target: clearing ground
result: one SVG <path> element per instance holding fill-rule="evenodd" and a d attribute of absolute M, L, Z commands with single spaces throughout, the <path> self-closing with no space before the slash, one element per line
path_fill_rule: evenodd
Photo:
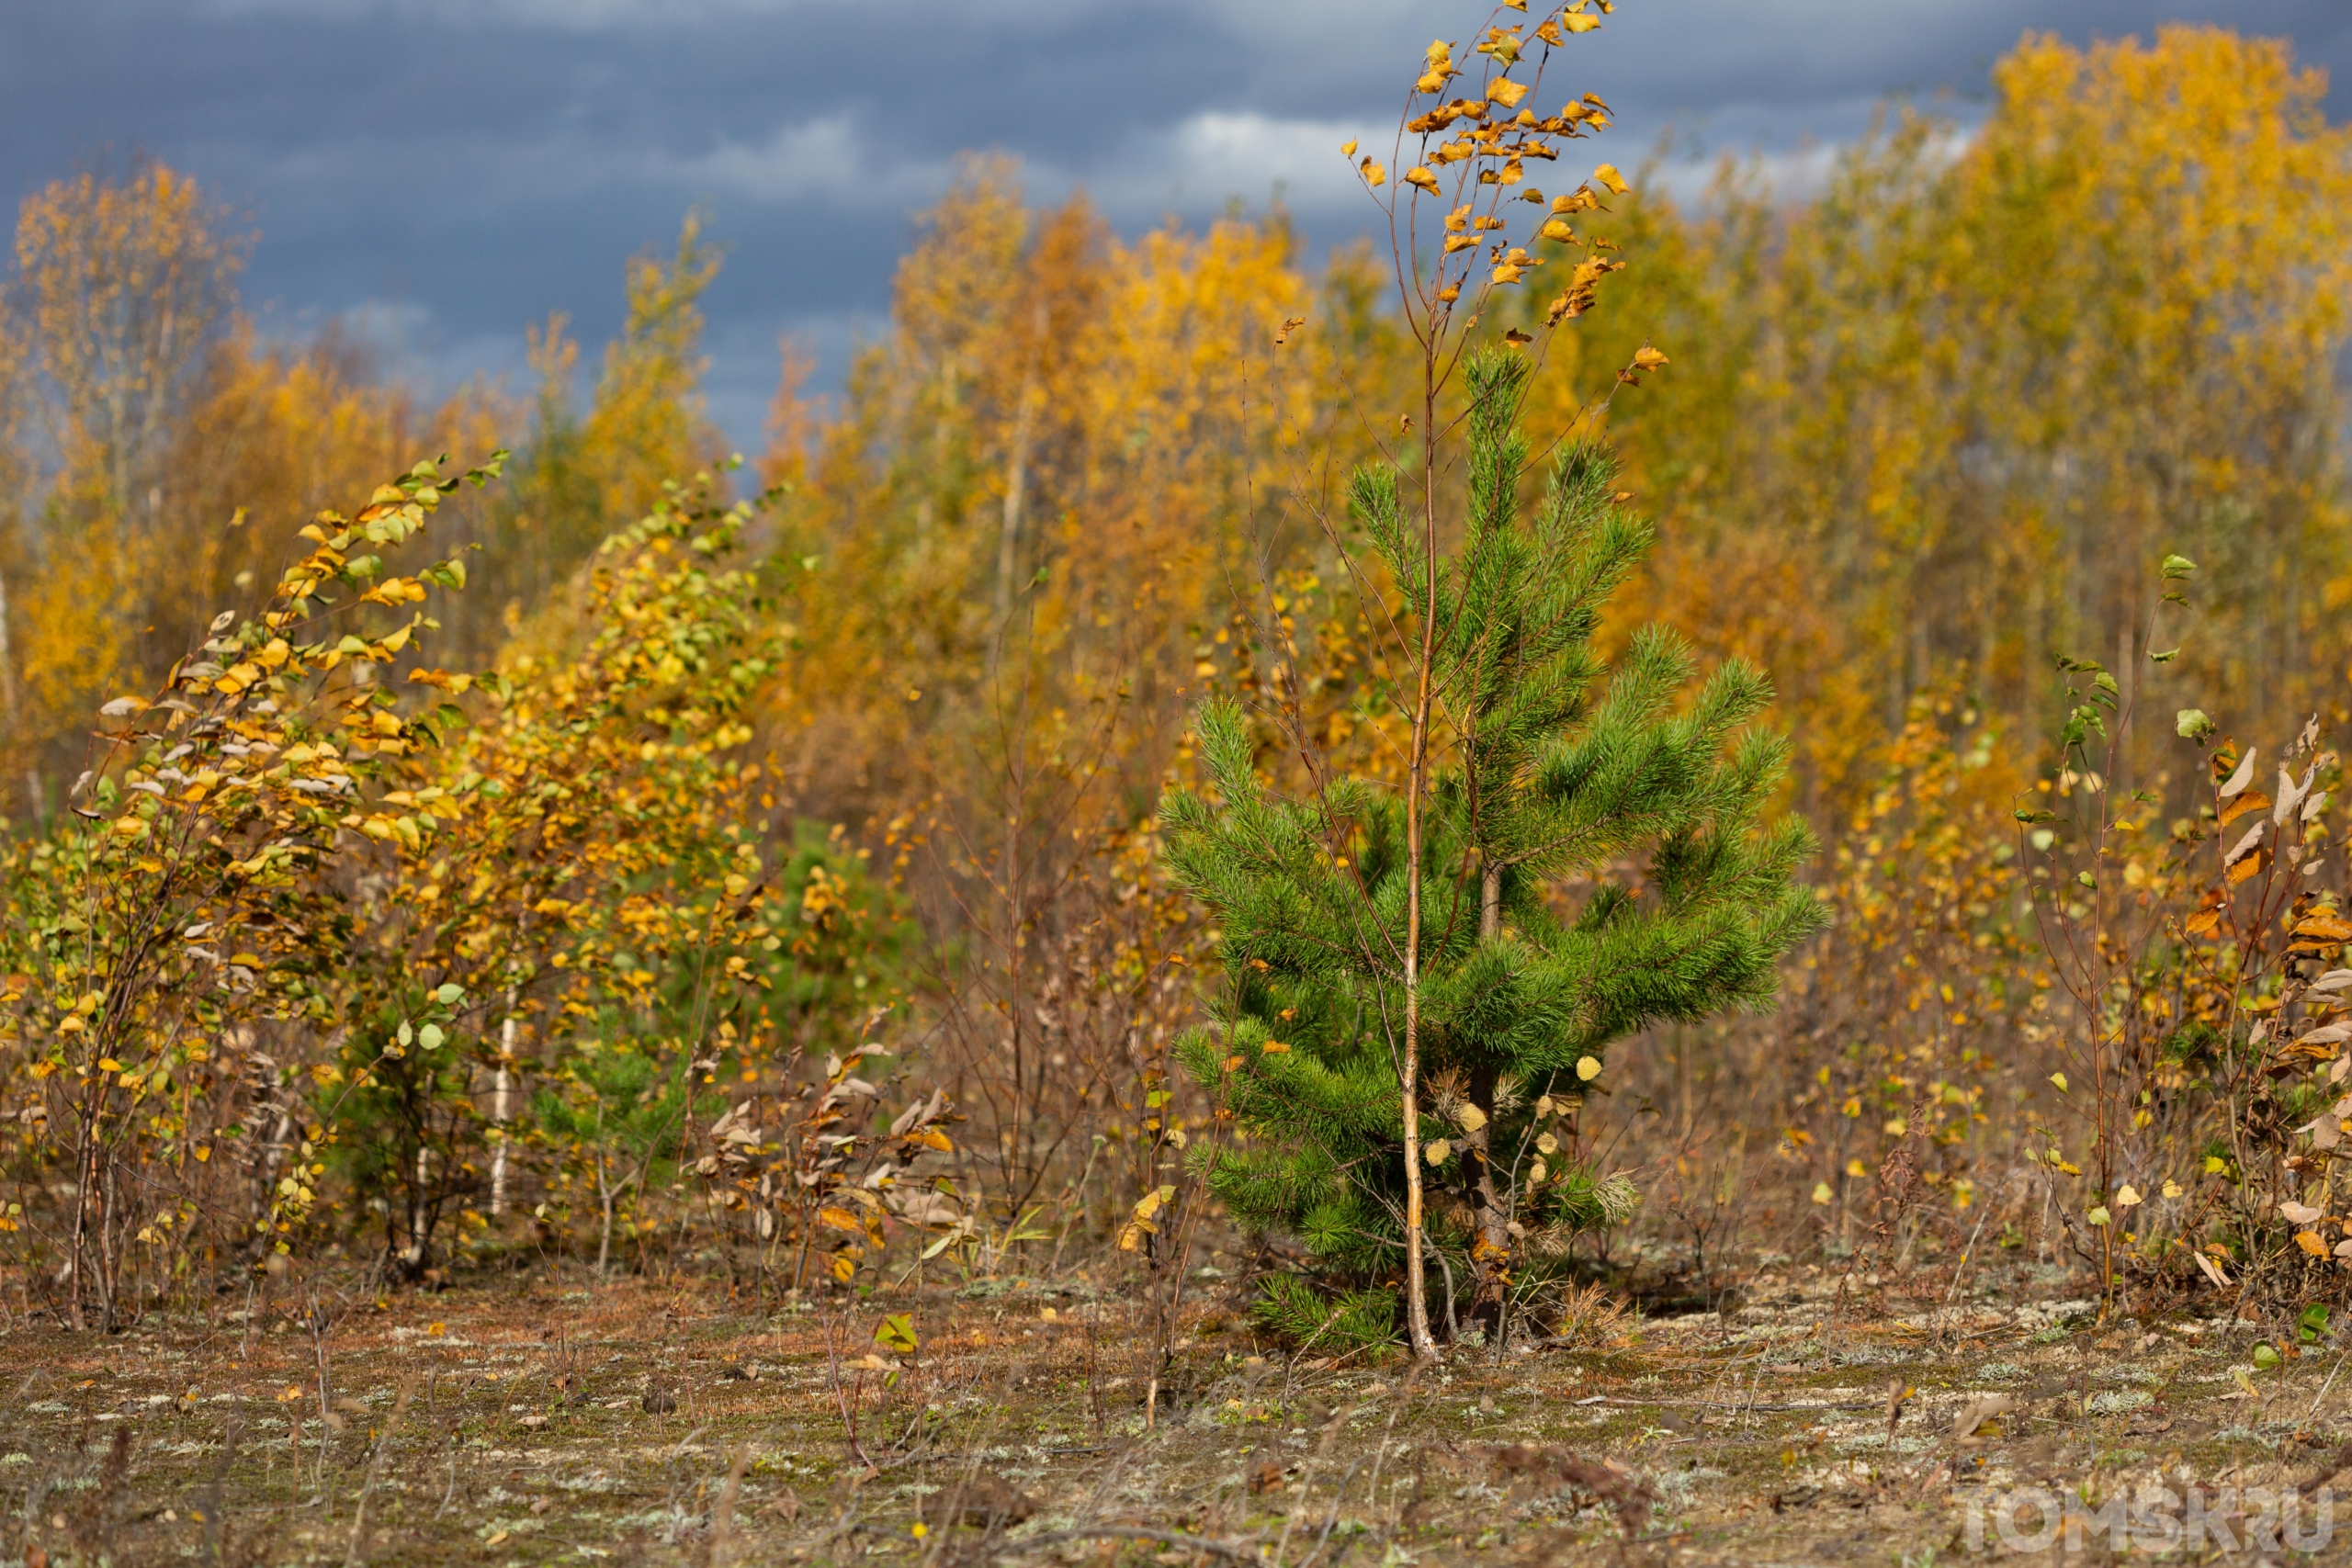
<path fill-rule="evenodd" d="M 2058 1272 L 2018 1267 L 1946 1305 L 1899 1294 L 1814 1267 L 1755 1269 L 1725 1311 L 1604 1323 L 1580 1343 L 1455 1352 L 1442 1368 L 1287 1358 L 1256 1343 L 1232 1305 L 1198 1304 L 1157 1385 L 1127 1300 L 1080 1279 L 1009 1280 L 759 1308 L 718 1292 L 628 1282 L 587 1290 L 548 1277 L 349 1303 L 323 1293 L 206 1320 L 154 1317 L 116 1337 L 17 1321 L 1 1339 L 11 1374 L 0 1418 L 0 1563 L 258 1563 L 1277 1562 L 1296 1567 L 1415 1562 L 1950 1562 L 1977 1541 L 2004 1550 L 1981 1508 L 2001 1488 L 2065 1489 L 2095 1509 L 2167 1487 L 2224 1515 L 2230 1487 L 2250 1515 L 2282 1484 L 2313 1490 L 2351 1456 L 2352 1382 L 2324 1341 L 2273 1365 L 2255 1324 L 2190 1319 L 2099 1324 Z M 2098 1561 L 2118 1520 L 2159 1542 L 2165 1515 L 2115 1508 L 2081 1530 Z M 902 1313 L 920 1348 L 885 1355 L 875 1330 Z M 2208 1527 L 2252 1548 L 2243 1518 Z"/>

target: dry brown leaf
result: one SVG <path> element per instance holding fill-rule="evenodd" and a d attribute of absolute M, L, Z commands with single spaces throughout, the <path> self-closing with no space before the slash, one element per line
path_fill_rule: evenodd
<path fill-rule="evenodd" d="M 1974 1397 L 1966 1402 L 1955 1415 L 1951 1435 L 1955 1441 L 1968 1439 L 1993 1419 L 2018 1409 L 2022 1402 L 2015 1396 L 2007 1394 L 1987 1394 Z"/>

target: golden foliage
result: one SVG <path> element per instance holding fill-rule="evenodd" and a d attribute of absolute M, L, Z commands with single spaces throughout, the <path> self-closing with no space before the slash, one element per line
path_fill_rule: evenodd
<path fill-rule="evenodd" d="M 1783 649 L 1772 667 L 1794 709 L 1810 772 L 1834 795 L 1866 786 L 1858 768 L 1872 737 L 1899 728 L 1909 694 L 1963 667 L 1996 708 L 2038 734 L 2056 700 L 2052 655 L 2117 648 L 2148 593 L 2147 564 L 2174 548 L 2210 563 L 2225 632 L 2168 671 L 2140 666 L 2150 687 L 2261 691 L 2261 721 L 2282 727 L 2311 705 L 2310 676 L 2352 652 L 2332 628 L 2352 565 L 2331 440 L 2338 409 L 2332 356 L 2344 338 L 2352 133 L 2324 122 L 2319 73 L 2293 67 L 2284 46 L 2209 28 L 2166 27 L 2151 44 L 2124 39 L 2083 50 L 2031 34 L 1996 70 L 1994 108 L 1973 139 L 1906 113 L 1845 154 L 1819 199 L 1781 208 L 1727 165 L 1705 216 L 1688 219 L 1648 191 L 1612 220 L 1639 263 L 1592 323 L 1599 343 L 1554 350 L 1554 398 L 1590 398 L 1645 334 L 1688 344 L 1656 396 L 1610 417 L 1668 539 L 1645 604 L 1701 640 Z M 1762 560 L 1805 585 L 1803 592 L 1725 593 Z"/>
<path fill-rule="evenodd" d="M 1280 221 L 1221 221 L 1198 233 L 1168 228 L 1120 243 L 1080 200 L 1046 214 L 1026 209 L 1009 164 L 975 161 L 934 212 L 899 276 L 892 335 L 854 365 L 841 421 L 828 431 L 797 511 L 802 635 L 816 650 L 797 687 L 795 780 L 822 809 L 857 816 L 914 795 L 937 765 L 953 767 L 1030 681 L 1029 722 L 1075 746 L 1115 719 L 1152 778 L 1177 738 L 1179 694 L 1196 685 L 1194 644 L 1221 615 L 1228 581 L 1253 547 L 1296 554 L 1316 542 L 1284 503 L 1292 489 L 1322 485 L 1364 438 L 1344 388 L 1377 396 L 1395 339 L 1378 317 L 1365 257 L 1343 254 L 1319 287 L 1296 269 L 1293 237 Z"/>

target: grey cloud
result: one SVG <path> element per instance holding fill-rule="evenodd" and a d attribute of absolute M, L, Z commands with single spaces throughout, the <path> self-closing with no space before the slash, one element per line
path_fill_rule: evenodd
<path fill-rule="evenodd" d="M 0 175 L 21 193 L 107 146 L 147 149 L 190 169 L 261 229 L 246 295 L 291 325 L 365 307 L 422 377 L 446 382 L 478 366 L 516 368 L 525 322 L 561 308 L 592 341 L 617 326 L 622 257 L 670 238 L 685 206 L 707 203 L 730 261 L 710 300 L 714 405 L 738 442 L 756 441 L 780 331 L 810 335 L 837 379 L 855 333 L 879 324 L 911 214 L 938 194 L 960 149 L 994 147 L 1022 155 L 1042 197 L 1083 184 L 1123 230 L 1283 195 L 1312 243 L 1340 241 L 1365 226 L 1335 144 L 1394 122 L 1399 72 L 1437 30 L 1465 36 L 1485 7 L 1396 0 L 940 0 L 888 6 L 866 0 L 88 0 L 72 5 L 18 3 L 0 17 Z M 2352 9 L 2318 0 L 1628 0 L 1569 59 L 1575 90 L 1600 90 L 1620 112 L 1605 154 L 1630 167 L 1677 130 L 1667 175 L 1680 191 L 1716 151 L 1755 150 L 1776 175 L 1801 181 L 1893 91 L 1945 102 L 1963 123 L 1980 114 L 1989 65 L 2030 27 L 2082 40 L 2200 16 L 2291 38 L 2304 61 L 2352 68 Z"/>

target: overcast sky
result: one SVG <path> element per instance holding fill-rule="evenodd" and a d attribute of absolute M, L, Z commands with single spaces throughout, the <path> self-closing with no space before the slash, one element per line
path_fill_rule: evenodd
<path fill-rule="evenodd" d="M 141 149 L 193 174 L 258 231 L 244 301 L 272 330 L 294 333 L 346 315 L 387 344 L 393 367 L 438 390 L 479 369 L 519 377 L 525 324 L 561 309 L 593 348 L 618 327 L 623 258 L 672 239 L 686 207 L 703 204 L 729 261 L 708 300 L 714 412 L 740 445 L 755 446 L 782 332 L 807 335 L 833 384 L 854 341 L 880 331 L 893 264 L 961 149 L 1001 149 L 1022 157 L 1039 197 L 1083 185 L 1124 231 L 1283 196 L 1317 247 L 1361 231 L 1364 216 L 1335 147 L 1393 123 L 1400 77 L 1432 35 L 1467 38 L 1487 10 L 1464 0 L 0 0 L 0 181 L 17 197 L 69 170 Z M 2086 42 L 2191 17 L 2290 38 L 2301 59 L 2352 79 L 2352 4 L 2325 0 L 1624 0 L 1605 28 L 1577 40 L 1568 79 L 1610 99 L 1620 123 L 1597 152 L 1631 167 L 1673 131 L 1676 161 L 1697 166 L 1724 150 L 1755 150 L 1797 175 L 1860 128 L 1890 92 L 1977 114 L 1992 62 L 2030 28 Z M 2352 111 L 2338 87 L 2330 118 Z"/>

